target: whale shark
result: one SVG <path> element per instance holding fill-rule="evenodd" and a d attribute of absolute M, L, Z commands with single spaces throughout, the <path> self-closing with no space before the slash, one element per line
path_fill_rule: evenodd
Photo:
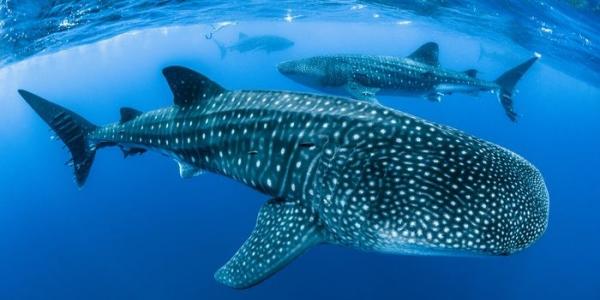
<path fill-rule="evenodd" d="M 283 91 L 228 90 L 205 76 L 185 67 L 175 66 L 164 68 L 163 73 L 173 94 L 173 105 L 144 113 L 132 108 L 121 108 L 119 121 L 103 126 L 96 125 L 76 113 L 24 90 L 18 90 L 21 96 L 66 145 L 70 152 L 76 184 L 83 187 L 98 150 L 107 147 L 120 147 L 126 156 L 151 151 L 163 153 L 178 163 L 181 177 L 188 178 L 207 172 L 213 172 L 243 183 L 270 197 L 259 211 L 255 228 L 247 240 L 228 262 L 215 273 L 215 280 L 234 288 L 248 288 L 261 282 L 281 269 L 307 250 L 319 244 L 333 244 L 366 251 L 414 255 L 509 255 L 530 246 L 541 236 L 547 227 L 549 196 L 542 176 L 536 168 L 522 157 L 504 148 L 449 127 L 429 122 L 418 117 L 365 101 L 333 96 Z"/>
<path fill-rule="evenodd" d="M 243 33 L 239 33 L 238 41 L 228 47 L 214 40 L 220 51 L 221 58 L 224 58 L 229 51 L 236 51 L 243 53 L 253 51 L 263 51 L 267 53 L 284 50 L 293 46 L 294 42 L 281 36 L 273 35 L 265 35 L 249 36 Z"/>
<path fill-rule="evenodd" d="M 491 92 L 496 94 L 508 118 L 513 121 L 517 121 L 517 114 L 514 109 L 512 95 L 517 82 L 540 56 L 536 55 L 528 60 L 504 73 L 494 81 L 489 81 L 477 78 L 478 70 L 472 69 L 461 72 L 446 69 L 441 67 L 438 59 L 439 47 L 437 43 L 430 42 L 423 45 L 407 57 L 361 55 L 340 55 L 318 56 L 296 60 L 281 62 L 277 67 L 280 73 L 300 83 L 326 91 L 337 93 L 343 90 L 354 98 L 368 101 L 377 102 L 376 94 L 388 95 L 421 96 L 436 102 L 440 102 L 443 96 L 455 93 L 464 93 L 476 95 L 480 92 Z"/>

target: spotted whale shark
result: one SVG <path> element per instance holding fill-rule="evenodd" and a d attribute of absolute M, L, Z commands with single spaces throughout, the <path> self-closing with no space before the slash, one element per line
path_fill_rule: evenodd
<path fill-rule="evenodd" d="M 436 43 L 430 42 L 423 45 L 407 57 L 360 55 L 341 55 L 319 56 L 283 62 L 277 65 L 278 70 L 283 74 L 298 82 L 330 92 L 345 91 L 354 98 L 376 102 L 376 94 L 415 96 L 423 96 L 429 100 L 440 102 L 443 96 L 455 93 L 464 93 L 476 95 L 480 92 L 492 92 L 496 94 L 506 114 L 512 121 L 516 121 L 517 115 L 514 109 L 512 96 L 516 83 L 539 57 L 539 54 L 503 74 L 494 81 L 489 81 L 477 78 L 477 70 L 471 69 L 461 72 L 453 71 L 441 67 L 438 59 L 439 47 Z"/>
<path fill-rule="evenodd" d="M 315 94 L 279 91 L 228 90 L 199 73 L 183 67 L 175 66 L 162 70 L 174 96 L 174 105 L 144 113 L 131 108 L 122 108 L 120 121 L 103 126 L 97 126 L 75 113 L 27 91 L 18 90 L 25 100 L 67 146 L 71 153 L 76 184 L 84 185 L 97 150 L 106 147 L 120 147 L 127 156 L 151 150 L 166 154 L 179 164 L 181 177 L 187 178 L 209 171 L 237 180 L 271 197 L 259 211 L 256 226 L 248 239 L 226 264 L 215 273 L 216 280 L 230 287 L 245 288 L 256 285 L 281 269 L 308 249 L 319 244 L 335 244 L 361 250 L 414 255 L 508 255 L 528 247 L 541 236 L 547 227 L 549 197 L 542 175 L 534 166 L 515 153 L 452 128 L 435 124 L 405 113 L 360 100 Z"/>

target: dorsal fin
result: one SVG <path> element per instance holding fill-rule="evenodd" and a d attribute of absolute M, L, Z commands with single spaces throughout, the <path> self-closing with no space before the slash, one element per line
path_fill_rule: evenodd
<path fill-rule="evenodd" d="M 120 110 L 120 115 L 121 115 L 120 119 L 120 123 L 124 123 L 132 120 L 142 114 L 142 112 L 138 110 L 128 107 L 122 107 Z"/>
<path fill-rule="evenodd" d="M 469 69 L 464 71 L 465 74 L 472 78 L 476 78 L 478 71 L 474 69 Z"/>
<path fill-rule="evenodd" d="M 411 54 L 407 57 L 413 60 L 431 65 L 435 66 L 439 66 L 439 58 L 438 60 L 439 52 L 439 47 L 437 43 L 433 42 L 428 42 L 423 45 L 416 50 Z"/>
<path fill-rule="evenodd" d="M 163 74 L 168 82 L 174 96 L 174 103 L 179 106 L 185 106 L 194 104 L 203 99 L 208 99 L 225 91 L 225 89 L 205 76 L 190 69 L 179 66 L 172 66 L 163 69 Z"/>
<path fill-rule="evenodd" d="M 240 32 L 238 36 L 239 40 L 245 39 L 248 38 L 248 35 L 244 33 Z"/>

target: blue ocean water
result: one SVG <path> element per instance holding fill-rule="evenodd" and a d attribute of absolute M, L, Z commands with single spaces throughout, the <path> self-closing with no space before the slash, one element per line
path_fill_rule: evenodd
<path fill-rule="evenodd" d="M 0 76 L 0 299 L 399 299 L 600 299 L 600 218 L 600 175 L 600 101 L 598 54 L 598 2 L 504 2 L 503 6 L 469 1 L 426 1 L 416 3 L 331 1 L 309 3 L 252 1 L 242 10 L 241 2 L 149 1 L 0 1 L 0 52 L 3 62 Z M 48 128 L 15 92 L 22 87 L 64 105 L 100 125 L 118 120 L 120 106 L 134 107 L 144 111 L 170 105 L 172 96 L 160 69 L 175 64 L 192 67 L 230 89 L 312 90 L 280 75 L 274 66 L 280 61 L 321 54 L 355 53 L 405 56 L 427 41 L 439 42 L 441 65 L 458 70 L 477 68 L 482 78 L 491 79 L 537 52 L 543 56 L 519 83 L 514 105 L 521 116 L 517 124 L 507 121 L 494 95 L 451 95 L 438 104 L 418 98 L 381 97 L 382 104 L 442 124 L 446 124 L 512 150 L 529 160 L 543 173 L 550 195 L 550 218 L 547 233 L 530 248 L 509 257 L 421 257 L 378 254 L 325 245 L 310 250 L 285 269 L 258 286 L 240 292 L 214 282 L 212 273 L 230 258 L 250 233 L 266 197 L 232 180 L 210 174 L 183 180 L 174 161 L 154 153 L 124 159 L 117 148 L 99 151 L 86 186 L 80 191 L 72 181 L 72 169 L 62 164 L 70 157 L 59 142 L 50 141 Z M 236 42 L 239 33 L 280 35 L 296 42 L 292 48 L 268 54 L 263 52 L 230 53 L 222 60 L 215 42 L 204 37 L 213 22 L 236 21 L 212 37 L 228 45 Z"/>

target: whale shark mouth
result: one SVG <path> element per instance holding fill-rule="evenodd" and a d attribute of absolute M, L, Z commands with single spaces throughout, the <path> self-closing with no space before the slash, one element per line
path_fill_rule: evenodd
<path fill-rule="evenodd" d="M 282 74 L 287 75 L 291 75 L 301 73 L 298 69 L 298 65 L 296 62 L 292 61 L 283 61 L 285 62 L 278 63 L 276 67 L 278 71 Z"/>

